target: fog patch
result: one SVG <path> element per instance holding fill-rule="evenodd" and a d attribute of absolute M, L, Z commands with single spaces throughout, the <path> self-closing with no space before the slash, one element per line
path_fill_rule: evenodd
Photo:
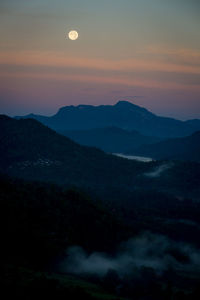
<path fill-rule="evenodd" d="M 80 247 L 72 247 L 67 250 L 67 256 L 66 260 L 62 266 L 63 269 L 69 271 L 69 272 L 78 274 L 81 273 L 89 273 L 101 275 L 105 275 L 109 269 L 117 269 L 118 267 L 116 258 L 109 257 L 109 256 L 103 253 L 96 253 L 88 254 Z"/>
<path fill-rule="evenodd" d="M 173 163 L 168 163 L 166 164 L 167 163 L 163 164 L 157 167 L 153 170 L 154 171 L 148 172 L 143 174 L 148 177 L 155 178 L 160 177 L 164 172 L 173 167 Z"/>
<path fill-rule="evenodd" d="M 113 256 L 103 253 L 94 252 L 96 253 L 89 254 L 80 247 L 72 247 L 67 250 L 66 254 L 66 258 L 60 265 L 60 270 L 63 272 L 68 272 L 76 274 L 89 274 L 97 275 L 101 277 L 105 276 L 110 270 L 113 270 L 122 278 L 130 274 L 138 274 L 142 269 L 147 268 L 151 269 L 157 276 L 161 276 L 166 271 L 170 269 L 177 269 L 186 271 L 195 270 L 200 271 L 200 254 L 199 250 L 187 244 L 173 241 L 162 235 L 155 234 L 148 232 L 146 232 L 134 238 L 129 240 L 121 245 L 116 253 Z"/>

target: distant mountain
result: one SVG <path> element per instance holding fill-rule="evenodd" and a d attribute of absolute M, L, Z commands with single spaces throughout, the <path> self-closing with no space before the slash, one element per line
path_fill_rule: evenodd
<path fill-rule="evenodd" d="M 179 137 L 189 135 L 195 131 L 200 130 L 200 120 L 192 120 L 184 122 L 179 120 L 158 116 L 150 112 L 146 109 L 126 101 L 120 101 L 114 105 L 104 105 L 96 106 L 88 105 L 68 106 L 60 108 L 57 114 L 49 117 L 31 114 L 22 118 L 33 118 L 41 122 L 51 128 L 57 131 L 80 130 L 84 130 L 109 127 L 116 127 L 128 130 L 136 130 L 145 135 L 161 137 Z"/>
<path fill-rule="evenodd" d="M 149 156 L 156 159 L 169 159 L 184 160 L 199 161 L 200 163 L 200 131 L 198 131 L 191 135 L 191 136 L 180 138 L 168 139 L 164 141 L 150 145 L 144 145 L 135 150 L 129 152 L 129 154 L 131 154 Z"/>
<path fill-rule="evenodd" d="M 193 119 L 191 120 L 185 121 L 186 125 L 187 124 L 195 130 L 197 130 L 199 128 L 200 124 L 200 119 Z"/>
<path fill-rule="evenodd" d="M 102 128 L 86 130 L 60 131 L 60 133 L 70 138 L 81 145 L 92 146 L 99 148 L 107 152 L 114 153 L 126 153 L 129 149 L 134 149 L 144 144 L 149 144 L 158 142 L 161 139 L 156 137 L 145 136 L 136 131 L 128 131 L 120 128 L 114 127 L 105 127 L 107 128 Z"/>

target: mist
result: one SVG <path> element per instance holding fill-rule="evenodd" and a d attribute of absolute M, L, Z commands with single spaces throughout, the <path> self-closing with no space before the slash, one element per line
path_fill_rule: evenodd
<path fill-rule="evenodd" d="M 166 171 L 171 168 L 173 167 L 173 163 L 169 162 L 171 163 L 166 163 L 159 166 L 154 169 L 153 171 L 145 173 L 144 175 L 148 177 L 154 178 L 159 177 Z"/>
<path fill-rule="evenodd" d="M 138 274 L 142 269 L 147 268 L 151 269 L 155 274 L 157 276 L 162 276 L 165 271 L 175 269 L 173 270 L 196 271 L 200 271 L 200 250 L 188 244 L 180 242 L 176 242 L 163 235 L 154 234 L 150 232 L 144 232 L 144 233 L 121 244 L 118 249 L 112 256 L 105 253 L 94 252 L 89 254 L 83 248 L 75 246 L 76 247 L 70 247 L 66 252 L 66 258 L 61 263 L 59 267 L 60 271 L 78 274 L 85 274 L 96 275 L 102 277 L 106 275 L 111 270 L 116 271 L 120 278 L 124 278 L 127 275 L 134 274 Z"/>

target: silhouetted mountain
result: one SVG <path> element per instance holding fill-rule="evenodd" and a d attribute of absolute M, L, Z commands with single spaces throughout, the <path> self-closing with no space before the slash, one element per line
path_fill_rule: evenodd
<path fill-rule="evenodd" d="M 161 139 L 156 137 L 145 136 L 136 131 L 128 131 L 120 128 L 114 127 L 105 127 L 107 128 L 102 128 L 86 130 L 60 131 L 60 133 L 70 138 L 76 142 L 82 145 L 90 146 L 94 146 L 103 150 L 107 152 L 116 153 L 126 153 L 129 149 L 134 149 L 144 144 L 149 144 L 158 142 Z"/>
<path fill-rule="evenodd" d="M 31 114 L 22 118 L 33 118 L 39 121 L 53 129 L 58 131 L 77 130 L 84 130 L 108 127 L 118 127 L 127 130 L 136 130 L 145 135 L 163 137 L 170 137 L 185 136 L 191 134 L 195 131 L 200 130 L 200 122 L 193 120 L 185 122 L 170 118 L 162 117 L 156 115 L 150 112 L 146 109 L 126 101 L 120 101 L 114 105 L 106 105 L 94 106 L 90 105 L 66 106 L 59 109 L 58 113 L 50 117 Z"/>
<path fill-rule="evenodd" d="M 155 159 L 169 159 L 184 160 L 199 161 L 200 163 L 200 131 L 198 131 L 191 135 L 191 136 L 180 138 L 168 139 L 164 141 L 150 145 L 146 145 L 142 146 L 137 149 L 130 152 L 129 153 L 131 154 L 149 156 Z"/>

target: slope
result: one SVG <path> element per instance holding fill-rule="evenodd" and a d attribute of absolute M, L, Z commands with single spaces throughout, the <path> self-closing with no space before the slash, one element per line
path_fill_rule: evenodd
<path fill-rule="evenodd" d="M 166 159 L 187 160 L 196 161 L 200 162 L 200 131 L 198 131 L 191 135 L 191 136 L 180 138 L 168 139 L 164 141 L 150 145 L 146 145 L 142 146 L 135 150 L 129 152 L 132 154 L 139 155 L 146 155 L 151 157 L 155 159 Z"/>
<path fill-rule="evenodd" d="M 60 133 L 70 138 L 76 142 L 83 145 L 96 147 L 101 149 L 107 152 L 114 153 L 126 153 L 130 149 L 134 149 L 144 144 L 149 144 L 158 142 L 160 139 L 155 137 L 145 136 L 136 131 L 128 131 L 120 128 L 114 127 L 105 127 L 107 128 L 102 128 L 86 130 L 60 131 Z"/>

